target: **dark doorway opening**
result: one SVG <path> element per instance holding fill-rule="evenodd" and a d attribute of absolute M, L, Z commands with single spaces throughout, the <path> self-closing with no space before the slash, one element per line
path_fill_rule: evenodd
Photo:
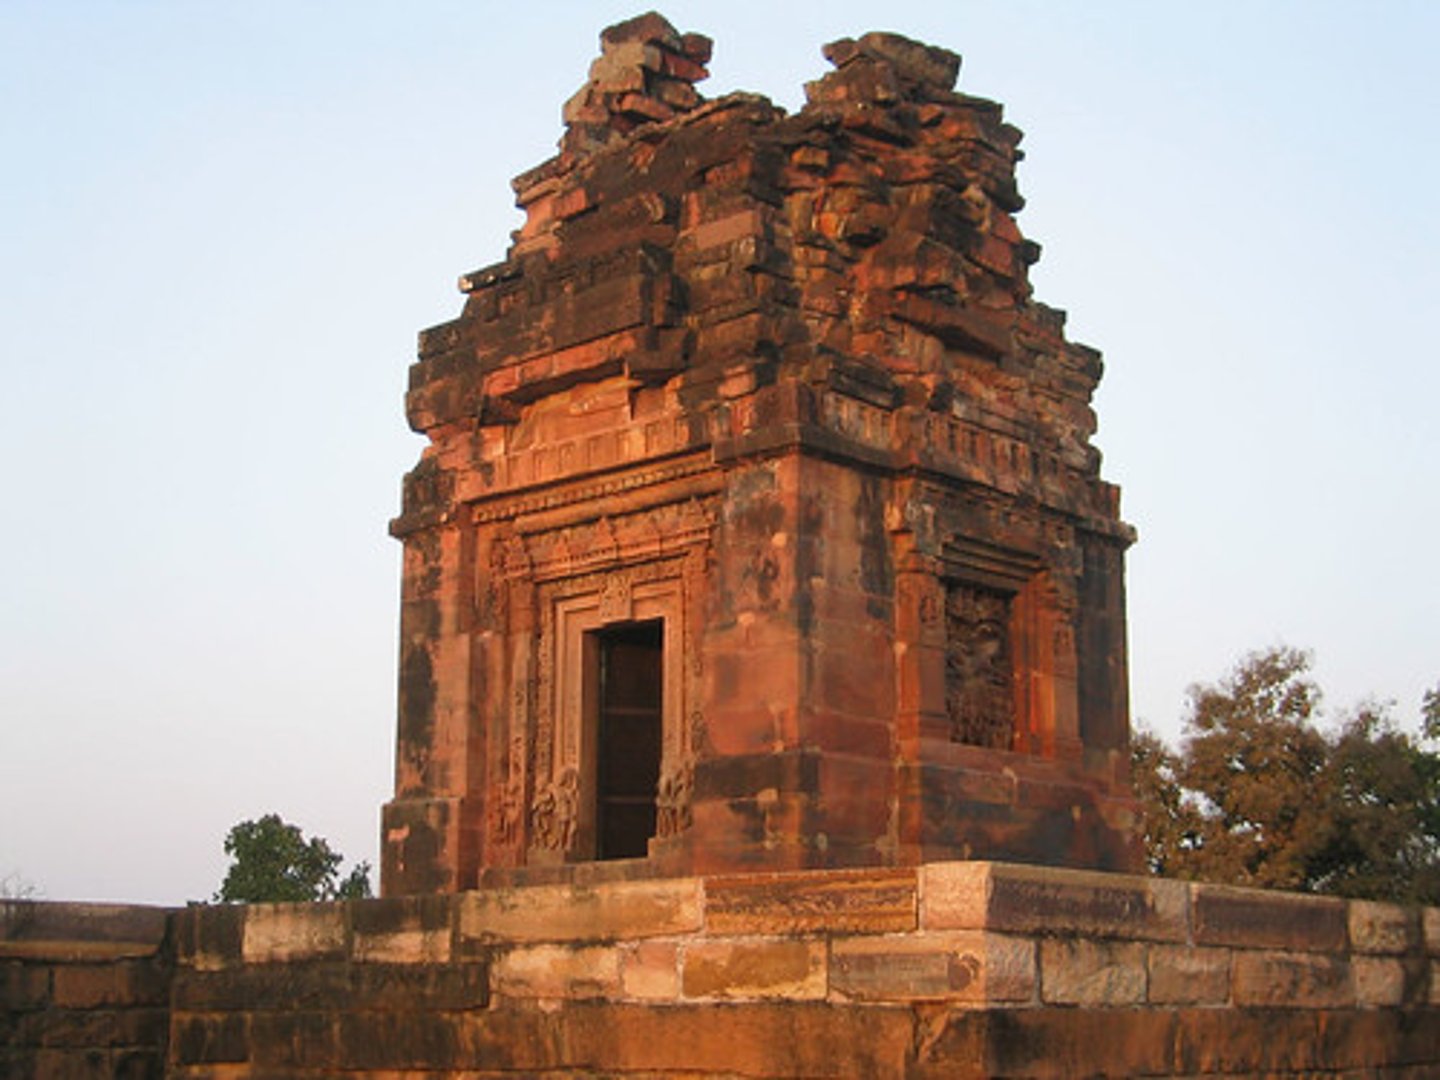
<path fill-rule="evenodd" d="M 597 632 L 599 656 L 596 803 L 597 858 L 604 860 L 647 856 L 649 839 L 655 835 L 657 816 L 656 802 L 662 749 L 663 619 L 606 628 Z"/>

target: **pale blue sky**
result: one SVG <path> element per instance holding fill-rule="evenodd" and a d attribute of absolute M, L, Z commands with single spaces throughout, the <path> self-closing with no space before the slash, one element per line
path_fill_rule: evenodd
<path fill-rule="evenodd" d="M 356 858 L 373 858 L 391 771 L 399 546 L 385 535 L 402 475 L 421 449 L 402 421 L 402 393 L 417 330 L 457 314 L 456 275 L 499 259 L 518 220 L 507 180 L 553 152 L 561 103 L 582 83 L 602 26 L 643 9 L 631 4 L 2 2 L 0 13 L 0 785 L 0 875 L 17 872 L 52 897 L 182 902 L 212 893 L 225 869 L 219 841 L 233 822 L 274 809 Z M 1440 590 L 1432 543 L 1440 527 L 1434 298 L 1440 291 L 1440 85 L 1432 74 L 1440 5 L 1416 3 L 770 3 L 670 3 L 671 21 L 717 40 L 708 95 L 747 88 L 797 108 L 803 82 L 824 73 L 823 42 L 872 29 L 893 29 L 963 53 L 960 89 L 999 100 L 1026 134 L 1021 227 L 1046 250 L 1034 276 L 1038 299 L 1071 312 L 1070 335 L 1105 352 L 1098 443 L 1141 537 L 1129 565 L 1133 713 L 1176 734 L 1189 681 L 1215 678 L 1245 650 L 1279 642 L 1311 647 L 1333 711 L 1373 693 L 1413 720 L 1422 690 L 1440 680 Z"/>

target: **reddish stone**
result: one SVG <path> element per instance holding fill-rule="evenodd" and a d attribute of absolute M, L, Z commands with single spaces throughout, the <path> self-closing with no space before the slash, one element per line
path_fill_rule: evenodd
<path fill-rule="evenodd" d="M 834 43 L 826 52 L 838 68 L 806 88 L 811 104 L 791 116 L 752 94 L 700 99 L 711 44 L 651 12 L 606 30 L 584 86 L 566 104 L 559 154 L 513 182 L 526 219 L 505 261 L 464 276 L 462 316 L 423 334 L 406 401 L 410 423 L 429 440 L 392 528 L 405 544 L 396 796 L 385 808 L 382 889 L 388 895 L 466 890 L 493 873 L 616 861 L 618 876 L 702 870 L 905 864 L 931 858 L 982 857 L 1119 869 L 1139 866 L 1128 782 L 1122 554 L 1133 538 L 1090 445 L 1099 357 L 1063 339 L 1061 320 L 1031 299 L 1014 173 L 1019 136 L 994 104 L 952 92 L 958 56 L 884 32 Z M 604 705 L 600 694 L 628 659 L 658 651 L 644 705 Z M 643 763 L 603 765 L 613 740 L 649 745 Z"/>

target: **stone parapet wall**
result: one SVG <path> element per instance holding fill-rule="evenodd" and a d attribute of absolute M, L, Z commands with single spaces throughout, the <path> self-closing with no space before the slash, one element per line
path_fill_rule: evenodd
<path fill-rule="evenodd" d="M 166 909 L 104 904 L 47 903 L 0 900 L 0 1077 L 63 1080 L 70 1078 L 144 1078 L 164 1076 L 169 1022 L 169 999 L 173 968 L 167 937 L 172 913 Z"/>
<path fill-rule="evenodd" d="M 499 888 L 461 894 L 324 904 L 127 909 L 151 927 L 144 946 L 87 943 L 79 932 L 2 943 L 6 1076 L 159 1075 L 160 1054 L 173 1077 L 608 1075 L 845 1076 L 1432 1076 L 1440 1074 L 1440 911 L 1104 874 L 972 861 L 899 869 L 788 872 Z M 76 905 L 38 905 L 40 916 L 63 921 Z"/>
<path fill-rule="evenodd" d="M 458 1075 L 1002 1076 L 1015 1077 L 1249 1075 L 1432 1076 L 1440 1072 L 1440 910 L 973 861 L 902 869 L 777 873 L 509 887 L 455 895 L 324 904 L 193 907 L 178 911 L 110 905 L 9 903 L 0 923 L 0 1074 L 9 1077 L 239 1077 Z"/>

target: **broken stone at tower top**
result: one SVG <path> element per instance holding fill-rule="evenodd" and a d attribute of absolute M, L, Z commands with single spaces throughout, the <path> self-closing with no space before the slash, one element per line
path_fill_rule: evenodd
<path fill-rule="evenodd" d="M 968 856 L 1112 868 L 1135 866 L 1134 811 L 1129 791 L 1123 552 L 1133 538 L 1090 442 L 1099 355 L 1063 338 L 1063 315 L 1032 300 L 1026 271 L 1040 249 L 1020 235 L 1014 170 L 1020 137 L 995 103 L 954 92 L 958 55 L 881 32 L 826 46 L 834 70 L 806 86 L 807 106 L 791 116 L 758 95 L 699 96 L 711 43 L 650 13 L 606 30 L 584 86 L 565 106 L 559 153 L 513 182 L 525 219 L 505 260 L 464 276 L 461 317 L 423 333 L 406 403 L 411 425 L 429 438 L 391 530 L 405 542 L 396 792 L 384 811 L 383 889 L 388 893 L 448 891 L 506 878 L 892 864 Z"/>
<path fill-rule="evenodd" d="M 561 141 L 562 151 L 573 156 L 608 147 L 642 124 L 669 120 L 696 107 L 703 100 L 693 85 L 709 76 L 705 64 L 711 59 L 712 42 L 702 34 L 678 34 L 665 18 L 652 12 L 608 28 L 601 35 L 601 56 L 591 64 L 588 82 L 565 104 L 562 115 L 567 129 Z"/>

